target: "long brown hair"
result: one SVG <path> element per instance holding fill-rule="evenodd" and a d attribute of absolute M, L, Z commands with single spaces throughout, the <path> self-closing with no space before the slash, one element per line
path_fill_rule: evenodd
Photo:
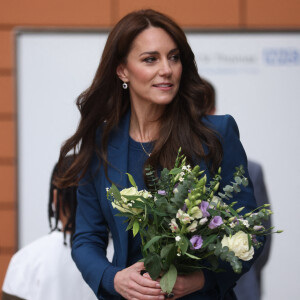
<path fill-rule="evenodd" d="M 129 91 L 121 88 L 122 83 L 115 72 L 120 63 L 125 63 L 132 44 L 137 35 L 151 26 L 164 29 L 172 38 L 179 49 L 182 66 L 182 76 L 178 93 L 172 102 L 168 104 L 162 117 L 159 137 L 156 141 L 151 155 L 146 163 L 156 167 L 158 166 L 172 168 L 180 146 L 189 162 L 193 163 L 193 158 L 198 157 L 204 159 L 210 165 L 211 171 L 215 170 L 221 162 L 222 156 L 222 149 L 221 144 L 215 133 L 202 123 L 201 118 L 205 113 L 209 100 L 206 94 L 206 87 L 203 83 L 198 73 L 193 53 L 182 30 L 173 20 L 161 13 L 148 9 L 130 13 L 120 20 L 110 33 L 107 40 L 97 72 L 90 87 L 79 96 L 76 103 L 81 115 L 80 123 L 74 135 L 65 142 L 61 149 L 59 162 L 71 151 L 79 153 L 72 165 L 55 183 L 63 187 L 76 184 L 81 177 L 85 174 L 93 154 L 96 152 L 107 173 L 107 147 L 109 134 L 129 108 L 130 104 Z M 96 130 L 102 125 L 102 136 L 100 148 L 96 146 Z M 206 145 L 207 153 L 203 150 Z"/>

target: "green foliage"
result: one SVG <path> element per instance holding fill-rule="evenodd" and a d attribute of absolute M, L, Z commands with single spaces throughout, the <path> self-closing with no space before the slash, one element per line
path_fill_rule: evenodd
<path fill-rule="evenodd" d="M 154 253 L 149 253 L 148 256 L 145 257 L 144 266 L 145 264 L 146 269 L 149 273 L 150 277 L 154 280 L 155 280 L 160 276 L 161 268 L 161 258 L 158 254 Z"/>
<path fill-rule="evenodd" d="M 126 173 L 128 176 L 130 182 L 132 186 L 137 187 L 137 186 L 134 180 L 132 175 L 128 173 Z"/>
<path fill-rule="evenodd" d="M 171 264 L 168 271 L 163 275 L 160 281 L 160 283 L 162 290 L 168 293 L 171 293 L 175 284 L 177 277 L 177 271 L 176 267 L 172 264 Z"/>
<path fill-rule="evenodd" d="M 139 232 L 141 238 L 143 259 L 146 269 L 154 280 L 162 276 L 160 283 L 163 291 L 171 292 L 177 277 L 177 273 L 182 274 L 205 268 L 218 272 L 224 271 L 219 267 L 220 260 L 228 262 L 234 271 L 240 273 L 242 269 L 242 261 L 235 255 L 234 251 L 226 246 L 222 247 L 223 239 L 230 239 L 240 231 L 246 233 L 249 247 L 247 251 L 260 247 L 261 243 L 252 241 L 253 235 L 258 236 L 271 233 L 274 228 L 266 229 L 261 226 L 263 220 L 267 220 L 272 212 L 265 206 L 249 211 L 239 201 L 235 194 L 242 192 L 248 183 L 248 179 L 244 176 L 245 172 L 242 166 L 237 167 L 232 181 L 224 185 L 221 175 L 221 167 L 209 182 L 206 175 L 197 164 L 193 169 L 188 165 L 185 157 L 179 148 L 177 159 L 172 170 L 164 168 L 157 178 L 157 171 L 150 166 L 145 168 L 149 192 L 139 191 L 123 195 L 114 184 L 107 192 L 108 198 L 119 211 L 119 215 L 127 218 L 128 225 L 126 230 L 132 230 L 135 237 Z M 222 222 L 218 226 L 209 228 L 209 224 L 214 218 L 221 218 Z M 200 246 L 193 239 L 193 244 L 189 241 L 196 236 L 200 237 L 202 241 Z M 206 211 L 209 215 L 203 216 L 204 212 L 199 209 L 202 204 L 207 205 Z M 136 188 L 136 183 L 131 175 L 127 174 L 131 185 Z"/>

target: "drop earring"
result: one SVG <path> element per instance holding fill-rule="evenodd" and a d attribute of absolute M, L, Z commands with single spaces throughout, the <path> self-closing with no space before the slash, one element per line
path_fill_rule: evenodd
<path fill-rule="evenodd" d="M 123 89 L 127 89 L 128 88 L 128 84 L 125 82 L 124 81 L 122 85 Z"/>

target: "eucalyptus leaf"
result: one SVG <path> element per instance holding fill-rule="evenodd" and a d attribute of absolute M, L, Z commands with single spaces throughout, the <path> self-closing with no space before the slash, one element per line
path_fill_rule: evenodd
<path fill-rule="evenodd" d="M 242 183 L 242 179 L 238 176 L 237 175 L 234 179 L 237 184 L 240 185 Z"/>
<path fill-rule="evenodd" d="M 243 178 L 242 180 L 242 184 L 245 188 L 248 184 L 248 179 L 247 178 Z"/>

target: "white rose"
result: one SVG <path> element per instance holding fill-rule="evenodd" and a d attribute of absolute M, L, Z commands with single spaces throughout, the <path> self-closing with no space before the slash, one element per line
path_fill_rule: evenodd
<path fill-rule="evenodd" d="M 126 188 L 120 191 L 121 196 L 122 196 L 122 200 L 126 203 L 128 200 L 124 197 L 123 196 L 136 196 L 140 195 L 140 192 L 136 189 L 138 188 L 132 187 L 128 188 Z"/>
<path fill-rule="evenodd" d="M 151 193 L 147 192 L 149 191 L 143 190 L 142 192 L 142 196 L 145 198 L 152 198 L 152 197 Z"/>
<path fill-rule="evenodd" d="M 120 191 L 121 197 L 123 202 L 122 207 L 126 209 L 125 210 L 134 214 L 138 214 L 144 211 L 142 210 L 144 209 L 136 208 L 131 208 L 129 211 L 127 208 L 129 207 L 125 204 L 129 201 L 126 197 L 123 196 L 136 196 L 143 195 L 143 191 L 138 191 L 136 187 L 129 187 L 131 188 L 126 188 Z M 138 198 L 134 201 L 142 201 L 142 200 Z M 115 207 L 119 210 L 122 211 L 119 207 Z M 133 201 L 130 202 L 134 203 Z"/>
<path fill-rule="evenodd" d="M 234 252 L 237 257 L 244 261 L 247 261 L 253 258 L 254 253 L 254 249 L 252 245 L 249 251 L 248 236 L 249 235 L 241 231 L 239 231 L 231 237 L 225 236 L 223 238 L 221 242 L 222 246 L 223 247 L 228 246 L 229 250 Z"/>
<path fill-rule="evenodd" d="M 121 212 L 130 212 L 127 205 L 125 204 L 124 204 L 121 206 L 117 204 L 114 202 L 112 202 L 112 203 L 113 208 L 115 208 L 119 210 Z"/>

